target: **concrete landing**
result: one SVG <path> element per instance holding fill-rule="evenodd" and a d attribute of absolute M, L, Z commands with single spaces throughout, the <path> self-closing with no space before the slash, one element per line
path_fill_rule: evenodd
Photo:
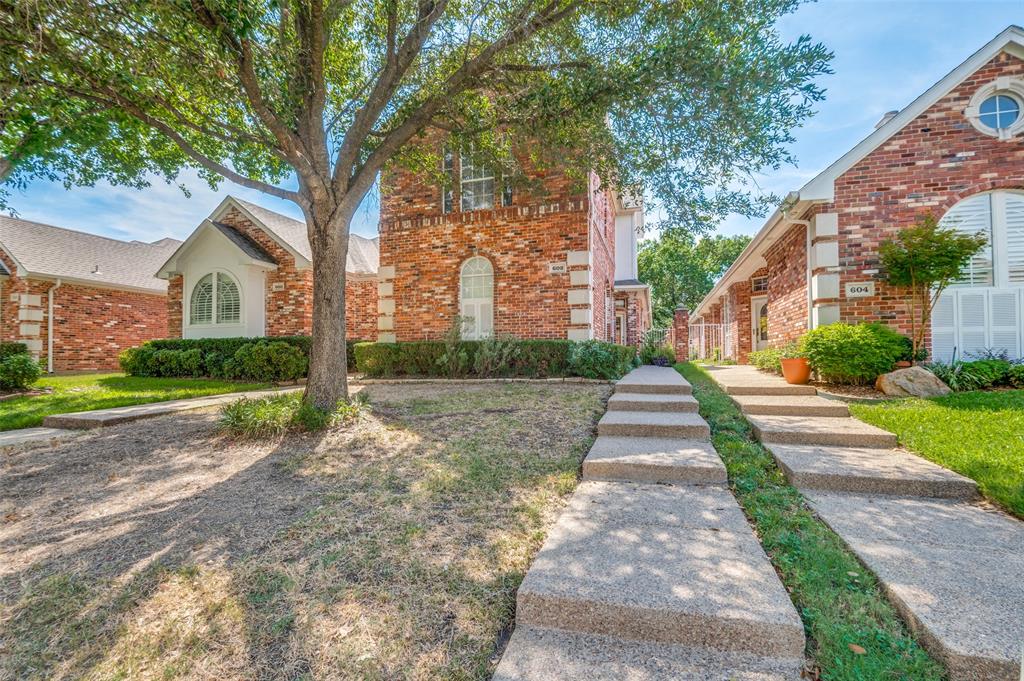
<path fill-rule="evenodd" d="M 493 677 L 493 681 L 664 681 L 795 681 L 799 679 L 803 658 L 775 659 L 751 654 L 639 641 L 629 641 L 613 637 L 530 626 L 517 628 Z"/>
<path fill-rule="evenodd" d="M 40 444 L 66 438 L 78 434 L 73 431 L 57 428 L 37 427 L 35 428 L 26 428 L 0 432 L 0 448 L 18 446 L 36 443 Z"/>
<path fill-rule="evenodd" d="M 710 427 L 697 413 L 691 412 L 614 411 L 608 411 L 598 422 L 598 434 L 612 436 L 653 437 L 664 437 L 688 439 L 708 439 L 710 435 Z"/>
<path fill-rule="evenodd" d="M 804 645 L 803 626 L 786 592 L 731 494 L 725 488 L 596 482 L 582 482 L 536 558 L 518 592 L 517 623 L 662 643 L 674 643 L 732 651 L 744 651 L 772 657 L 801 657 Z"/>
<path fill-rule="evenodd" d="M 74 413 L 47 416 L 42 424 L 46 427 L 65 429 L 91 429 L 174 413 L 216 406 L 234 401 L 244 397 L 254 399 L 287 392 L 292 392 L 305 389 L 298 387 L 279 390 L 271 390 L 231 393 L 212 396 L 159 402 Z"/>
<path fill-rule="evenodd" d="M 641 438 L 601 436 L 596 439 L 583 464 L 583 478 L 589 480 L 619 480 L 660 483 L 723 484 L 727 481 L 726 469 L 714 448 L 706 442 L 664 438 Z"/>
<path fill-rule="evenodd" d="M 672 412 L 697 412 L 699 404 L 692 395 L 632 393 L 615 393 L 608 400 L 607 407 L 608 411 L 649 411 Z"/>
<path fill-rule="evenodd" d="M 806 445 L 841 446 L 876 448 L 892 448 L 898 445 L 898 439 L 894 434 L 852 418 L 787 416 L 765 415 L 748 415 L 747 419 L 752 426 L 755 436 L 763 443 Z"/>
<path fill-rule="evenodd" d="M 999 512 L 958 501 L 807 492 L 814 510 L 878 577 L 885 591 L 926 647 L 947 666 L 951 681 L 1019 681 L 1024 627 L 1024 524 Z"/>
<path fill-rule="evenodd" d="M 815 396 L 816 392 L 815 388 L 807 385 L 791 385 L 779 376 L 759 371 L 755 367 L 747 365 L 705 367 L 708 372 L 728 395 L 808 395 Z"/>
<path fill-rule="evenodd" d="M 732 399 L 744 414 L 755 415 L 782 415 L 805 416 L 843 417 L 851 416 L 846 404 L 841 402 L 824 398 L 814 395 L 730 395 Z"/>
<path fill-rule="evenodd" d="M 787 445 L 770 443 L 766 445 L 791 484 L 802 490 L 814 490 L 971 500 L 977 496 L 977 484 L 970 479 L 902 450 L 844 447 L 824 447 L 812 445 Z"/>
<path fill-rule="evenodd" d="M 667 367 L 643 366 L 634 369 L 616 383 L 615 393 L 670 394 L 684 395 L 693 393 L 691 385 L 675 370 Z"/>

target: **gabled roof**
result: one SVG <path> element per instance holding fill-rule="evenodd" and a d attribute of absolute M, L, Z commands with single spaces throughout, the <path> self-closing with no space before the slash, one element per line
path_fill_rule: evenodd
<path fill-rule="evenodd" d="M 790 192 L 783 204 L 768 219 L 749 244 L 707 295 L 691 313 L 696 317 L 706 312 L 706 308 L 730 286 L 761 265 L 757 262 L 747 262 L 753 257 L 760 257 L 773 242 L 773 232 L 778 228 L 787 228 L 813 204 L 833 202 L 835 181 L 954 89 L 967 78 L 1002 52 L 1007 52 L 1024 60 L 1024 27 L 1010 25 L 904 108 L 888 119 L 854 147 L 810 180 L 797 192 Z"/>
<path fill-rule="evenodd" d="M 211 221 L 211 224 L 230 241 L 237 246 L 249 257 L 253 259 L 276 265 L 277 261 L 261 246 L 249 237 L 233 227 L 225 224 Z"/>
<path fill-rule="evenodd" d="M 0 247 L 14 260 L 17 275 L 64 279 L 80 283 L 91 283 L 107 287 L 132 289 L 162 293 L 166 291 L 166 282 L 155 277 L 153 273 L 182 242 L 172 239 L 162 239 L 153 243 L 134 241 L 128 242 L 44 224 L 4 216 L 0 216 Z"/>
<path fill-rule="evenodd" d="M 300 268 L 310 267 L 312 258 L 312 254 L 308 239 L 306 223 L 270 210 L 258 205 L 229 195 L 214 211 L 209 219 L 216 223 L 221 217 L 232 209 L 236 209 L 265 231 L 280 245 L 292 254 Z M 379 238 L 372 239 L 350 233 L 349 249 L 346 267 L 348 273 L 376 275 L 379 265 Z"/>

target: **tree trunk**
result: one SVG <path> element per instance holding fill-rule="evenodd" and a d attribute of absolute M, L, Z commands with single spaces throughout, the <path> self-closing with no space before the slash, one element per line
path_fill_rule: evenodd
<path fill-rule="evenodd" d="M 313 285 L 312 331 L 309 372 L 304 399 L 319 409 L 333 410 L 339 401 L 348 398 L 347 385 L 346 334 L 345 314 L 346 310 L 345 289 L 349 226 L 355 211 L 328 201 L 315 202 L 307 212 L 307 219 L 312 253 Z"/>

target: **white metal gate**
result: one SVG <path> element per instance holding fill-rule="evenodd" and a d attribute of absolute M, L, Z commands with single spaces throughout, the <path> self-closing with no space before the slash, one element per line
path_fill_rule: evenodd
<path fill-rule="evenodd" d="M 688 339 L 690 359 L 709 360 L 717 361 L 722 359 L 723 337 L 723 325 L 719 324 L 698 323 L 689 325 Z"/>
<path fill-rule="evenodd" d="M 962 359 L 987 350 L 1005 354 L 1014 359 L 1024 356 L 1024 289 L 1016 288 L 950 288 L 943 292 L 932 313 L 931 325 L 932 339 L 932 360 L 949 361 L 954 357 Z"/>

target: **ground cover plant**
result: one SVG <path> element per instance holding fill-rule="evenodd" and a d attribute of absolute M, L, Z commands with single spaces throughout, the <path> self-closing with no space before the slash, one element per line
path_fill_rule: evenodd
<path fill-rule="evenodd" d="M 244 398 L 228 403 L 221 408 L 220 423 L 225 430 L 237 436 L 255 438 L 280 436 L 290 432 L 316 432 L 345 420 L 357 417 L 363 405 L 358 401 L 339 403 L 338 408 L 331 412 L 321 411 L 304 402 L 300 392 L 289 392 L 260 398 Z"/>
<path fill-rule="evenodd" d="M 1001 505 L 1019 517 L 1024 518 L 1024 390 L 1003 390 L 990 392 L 966 392 L 928 399 L 913 398 L 876 404 L 851 404 L 850 409 L 857 418 L 895 433 L 903 445 L 925 458 L 975 480 L 982 494 Z"/>
<path fill-rule="evenodd" d="M 320 433 L 289 435 L 271 442 L 240 439 L 221 431 L 215 410 L 116 426 L 80 436 L 74 443 L 7 453 L 0 497 L 4 554 L 0 572 L 0 677 L 28 681 L 84 679 L 217 679 L 223 681 L 262 679 L 488 679 L 512 622 L 515 592 L 528 566 L 577 481 L 580 460 L 588 449 L 609 385 L 560 384 L 376 385 L 365 387 L 370 405 L 355 418 Z"/>
<path fill-rule="evenodd" d="M 768 451 L 754 439 L 749 425 L 732 401 L 720 390 L 706 370 L 689 363 L 675 366 L 693 386 L 701 414 L 711 426 L 713 444 L 726 465 L 731 488 L 787 588 L 803 620 L 808 637 L 808 656 L 823 680 L 862 681 L 869 679 L 892 679 L 937 680 L 945 677 L 941 668 L 910 635 L 893 608 L 883 596 L 876 579 L 848 551 L 837 536 L 814 515 L 798 491 L 788 484 Z"/>
<path fill-rule="evenodd" d="M 92 410 L 259 389 L 272 387 L 265 383 L 243 383 L 223 380 L 168 378 L 145 378 L 126 376 L 119 373 L 48 376 L 37 381 L 32 387 L 52 391 L 41 395 L 13 397 L 0 403 L 0 431 L 40 426 L 46 416 Z"/>

